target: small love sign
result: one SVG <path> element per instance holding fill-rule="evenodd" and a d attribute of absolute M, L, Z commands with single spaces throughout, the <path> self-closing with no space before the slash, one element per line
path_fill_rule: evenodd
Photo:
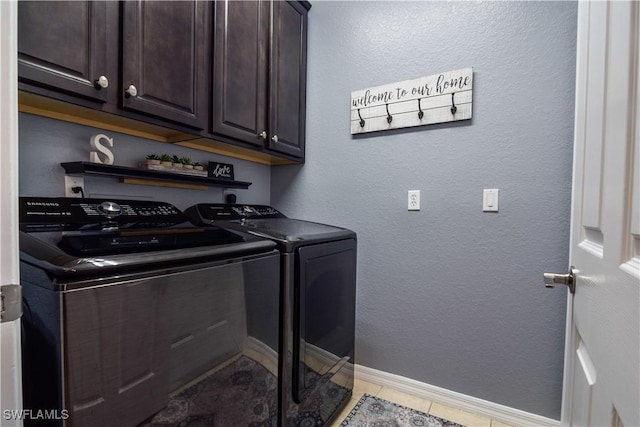
<path fill-rule="evenodd" d="M 472 109 L 473 68 L 466 68 L 380 86 L 358 90 L 351 93 L 351 134 L 357 134 L 377 131 L 472 119 Z"/>
<path fill-rule="evenodd" d="M 208 172 L 208 176 L 217 178 L 233 180 L 234 178 L 234 168 L 232 164 L 229 164 L 217 162 L 209 162 Z"/>

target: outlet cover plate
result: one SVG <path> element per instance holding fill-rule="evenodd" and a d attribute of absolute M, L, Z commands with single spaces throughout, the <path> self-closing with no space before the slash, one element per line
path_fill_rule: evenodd
<path fill-rule="evenodd" d="M 84 190 L 84 176 L 79 176 L 65 175 L 65 197 L 74 197 L 78 198 L 82 197 L 82 192 L 75 193 L 70 189 L 73 187 L 80 187 Z"/>
<path fill-rule="evenodd" d="M 420 209 L 420 190 L 409 190 L 408 193 L 408 210 L 411 211 L 419 211 Z"/>

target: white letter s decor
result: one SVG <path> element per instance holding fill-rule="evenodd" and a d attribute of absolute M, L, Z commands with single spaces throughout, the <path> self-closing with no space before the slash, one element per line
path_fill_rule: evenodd
<path fill-rule="evenodd" d="M 112 139 L 103 134 L 93 135 L 90 141 L 91 147 L 98 151 L 92 151 L 90 154 L 90 162 L 102 164 L 112 165 L 114 161 L 114 156 L 111 150 L 110 150 L 100 142 L 103 138 L 108 146 L 113 147 L 114 143 L 113 137 Z M 103 162 L 97 152 L 103 153 L 106 157 Z"/>

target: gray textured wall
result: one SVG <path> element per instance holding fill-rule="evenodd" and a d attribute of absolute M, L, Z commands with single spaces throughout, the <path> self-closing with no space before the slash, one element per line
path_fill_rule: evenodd
<path fill-rule="evenodd" d="M 235 179 L 252 183 L 248 190 L 239 189 L 235 191 L 239 202 L 269 203 L 270 179 L 270 167 L 201 151 L 117 133 L 21 113 L 19 117 L 19 187 L 21 196 L 64 196 L 64 169 L 60 166 L 60 162 L 79 161 L 88 161 L 91 149 L 89 142 L 92 135 L 103 133 L 115 139 L 113 151 L 116 165 L 134 167 L 148 155 L 153 153 L 186 156 L 205 165 L 207 161 L 219 161 L 234 164 Z M 96 177 L 85 177 L 86 196 L 95 197 L 144 198 L 172 203 L 182 210 L 196 203 L 207 202 L 222 202 L 222 188 L 212 187 L 205 191 L 123 184 L 116 179 Z"/>
<path fill-rule="evenodd" d="M 560 417 L 566 289 L 546 290 L 542 282 L 543 271 L 563 271 L 567 268 L 574 105 L 576 2 L 314 2 L 309 21 L 307 133 L 307 164 L 272 168 L 271 202 L 288 215 L 345 226 L 356 231 L 359 237 L 356 362 L 367 366 L 555 419 Z M 474 70 L 473 120 L 351 138 L 349 124 L 350 91 L 472 66 Z M 500 213 L 482 213 L 482 188 L 500 188 Z M 408 189 L 422 190 L 422 211 L 406 212 Z"/>

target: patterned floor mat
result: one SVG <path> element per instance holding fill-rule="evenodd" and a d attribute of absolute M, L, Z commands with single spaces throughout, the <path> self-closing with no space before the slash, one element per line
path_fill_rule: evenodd
<path fill-rule="evenodd" d="M 364 395 L 341 424 L 340 427 L 465 427 L 459 424 L 440 418 L 378 398 L 368 394 Z"/>

